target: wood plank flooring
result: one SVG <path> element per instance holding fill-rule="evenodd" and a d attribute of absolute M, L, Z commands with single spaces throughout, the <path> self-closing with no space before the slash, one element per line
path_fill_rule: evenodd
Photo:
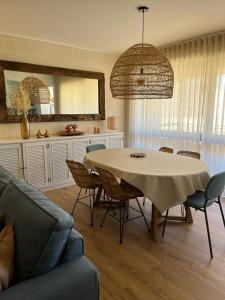
<path fill-rule="evenodd" d="M 99 225 L 105 208 L 95 208 L 95 227 L 90 226 L 90 216 L 88 208 L 78 204 L 74 212 L 75 228 L 84 236 L 85 253 L 94 263 L 98 267 L 100 274 L 100 292 L 101 300 L 126 299 L 156 300 L 154 299 L 187 300 L 199 299 L 210 300 L 225 299 L 225 231 L 219 209 L 215 203 L 208 211 L 214 255 L 214 259 L 210 260 L 207 237 L 203 213 L 192 211 L 194 224 L 169 224 L 166 229 L 165 237 L 157 242 L 152 241 L 143 220 L 139 219 L 130 222 L 125 225 L 124 243 L 119 245 L 119 224 L 109 216 L 106 220 L 102 229 Z M 76 193 L 76 187 L 72 186 L 45 192 L 49 197 L 65 210 L 71 211 Z M 144 208 L 146 216 L 150 221 L 151 203 L 147 200 Z M 180 214 L 180 207 L 170 211 L 174 214 Z M 225 205 L 223 201 L 224 211 Z"/>

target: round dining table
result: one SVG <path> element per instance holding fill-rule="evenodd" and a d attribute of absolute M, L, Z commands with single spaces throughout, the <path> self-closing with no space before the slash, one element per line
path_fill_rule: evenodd
<path fill-rule="evenodd" d="M 115 176 L 121 178 L 141 190 L 146 197 L 152 201 L 152 216 L 151 220 L 153 240 L 157 240 L 157 233 L 158 225 L 163 221 L 161 214 L 168 209 L 178 204 L 184 203 L 187 197 L 193 194 L 197 191 L 205 188 L 210 178 L 209 171 L 207 165 L 202 161 L 194 158 L 157 151 L 151 151 L 129 148 L 123 148 L 119 149 L 104 149 L 91 152 L 85 155 L 84 160 L 84 165 L 89 169 L 93 169 L 97 166 L 109 171 Z M 132 157 L 131 153 L 144 153 L 145 157 Z M 188 222 L 192 222 L 192 217 L 189 209 L 187 217 Z"/>

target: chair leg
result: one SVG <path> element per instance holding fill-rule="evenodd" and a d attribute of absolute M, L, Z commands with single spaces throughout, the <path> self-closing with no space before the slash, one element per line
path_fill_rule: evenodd
<path fill-rule="evenodd" d="M 122 205 L 122 203 L 120 200 L 120 244 L 122 244 L 123 240 L 123 233 L 124 221 L 125 215 L 126 205 Z"/>
<path fill-rule="evenodd" d="M 91 226 L 95 225 L 94 224 L 93 217 L 93 203 L 92 196 L 92 192 L 89 188 L 89 198 L 90 202 L 89 200 L 90 205 L 90 209 L 91 221 Z"/>
<path fill-rule="evenodd" d="M 80 188 L 80 190 L 75 201 L 71 214 L 73 217 L 74 210 L 79 199 L 80 194 L 82 190 L 82 188 Z"/>
<path fill-rule="evenodd" d="M 209 228 L 207 213 L 206 208 L 204 210 L 205 219 L 207 230 L 208 240 L 210 252 L 211 259 L 213 258 L 213 254 L 212 249 L 211 240 Z"/>
<path fill-rule="evenodd" d="M 163 226 L 162 237 L 164 237 L 165 231 L 166 226 L 168 218 L 169 209 L 167 209 L 165 218 Z"/>
<path fill-rule="evenodd" d="M 218 197 L 218 203 L 220 208 L 221 214 L 223 220 L 224 228 L 225 226 L 225 219 L 222 206 L 221 204 L 220 197 Z"/>
<path fill-rule="evenodd" d="M 129 201 L 126 201 L 126 217 L 128 220 L 129 216 Z"/>
<path fill-rule="evenodd" d="M 116 212 L 112 204 L 112 199 L 111 199 L 106 195 L 108 194 L 105 194 L 106 198 L 107 199 L 110 204 L 111 202 L 111 207 L 113 215 L 116 215 Z"/>
<path fill-rule="evenodd" d="M 93 221 L 94 223 L 94 219 L 95 213 L 94 209 L 95 195 L 95 189 L 92 189 L 92 213 Z"/>
<path fill-rule="evenodd" d="M 184 205 L 182 204 L 180 205 L 181 211 L 181 216 L 184 217 L 185 217 L 185 212 Z"/>
<path fill-rule="evenodd" d="M 125 216 L 126 209 L 126 205 L 121 207 L 123 208 L 122 211 L 122 215 L 121 222 L 122 220 L 121 228 L 122 226 L 121 230 L 120 243 L 122 244 L 123 235 L 124 231 Z"/>
<path fill-rule="evenodd" d="M 103 224 L 108 213 L 111 206 L 111 200 L 109 200 L 109 203 L 104 215 L 104 216 L 101 222 L 100 227 L 103 227 Z"/>
<path fill-rule="evenodd" d="M 146 197 L 144 195 L 143 200 L 143 207 L 145 205 Z"/>
<path fill-rule="evenodd" d="M 149 226 L 146 218 L 140 204 L 138 198 L 136 198 L 136 203 L 137 201 L 138 206 L 143 217 L 148 229 L 148 231 L 150 231 L 150 227 Z"/>

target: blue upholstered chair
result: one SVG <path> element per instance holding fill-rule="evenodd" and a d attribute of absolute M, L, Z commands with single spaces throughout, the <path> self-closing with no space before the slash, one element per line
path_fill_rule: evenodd
<path fill-rule="evenodd" d="M 87 153 L 98 150 L 105 149 L 106 149 L 106 146 L 103 144 L 94 144 L 90 145 L 86 147 L 86 151 Z"/>
<path fill-rule="evenodd" d="M 207 213 L 207 208 L 213 204 L 213 203 L 217 203 L 219 206 L 224 226 L 225 228 L 225 220 L 221 203 L 220 198 L 224 190 L 225 184 L 225 172 L 224 172 L 216 174 L 212 177 L 211 178 L 205 190 L 204 191 L 200 190 L 195 193 L 192 195 L 188 196 L 184 204 L 187 207 L 191 207 L 196 209 L 197 210 L 204 212 L 207 231 L 209 246 L 211 258 L 212 260 L 213 256 L 212 247 L 210 234 Z M 162 234 L 162 236 L 164 236 L 166 224 L 168 219 L 168 211 L 170 210 L 167 210 L 164 223 Z"/>

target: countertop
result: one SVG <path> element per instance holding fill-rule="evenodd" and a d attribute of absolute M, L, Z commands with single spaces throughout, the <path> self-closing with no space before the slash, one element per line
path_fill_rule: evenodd
<path fill-rule="evenodd" d="M 124 134 L 124 132 L 118 131 L 105 131 L 98 134 L 90 133 L 85 133 L 81 135 L 71 136 L 66 136 L 52 135 L 48 138 L 42 138 L 30 137 L 29 139 L 15 138 L 1 139 L 0 137 L 0 144 L 4 144 L 21 143 L 38 142 L 42 141 L 66 139 L 78 139 L 85 138 L 94 137 L 94 138 L 107 136 L 120 135 Z"/>

